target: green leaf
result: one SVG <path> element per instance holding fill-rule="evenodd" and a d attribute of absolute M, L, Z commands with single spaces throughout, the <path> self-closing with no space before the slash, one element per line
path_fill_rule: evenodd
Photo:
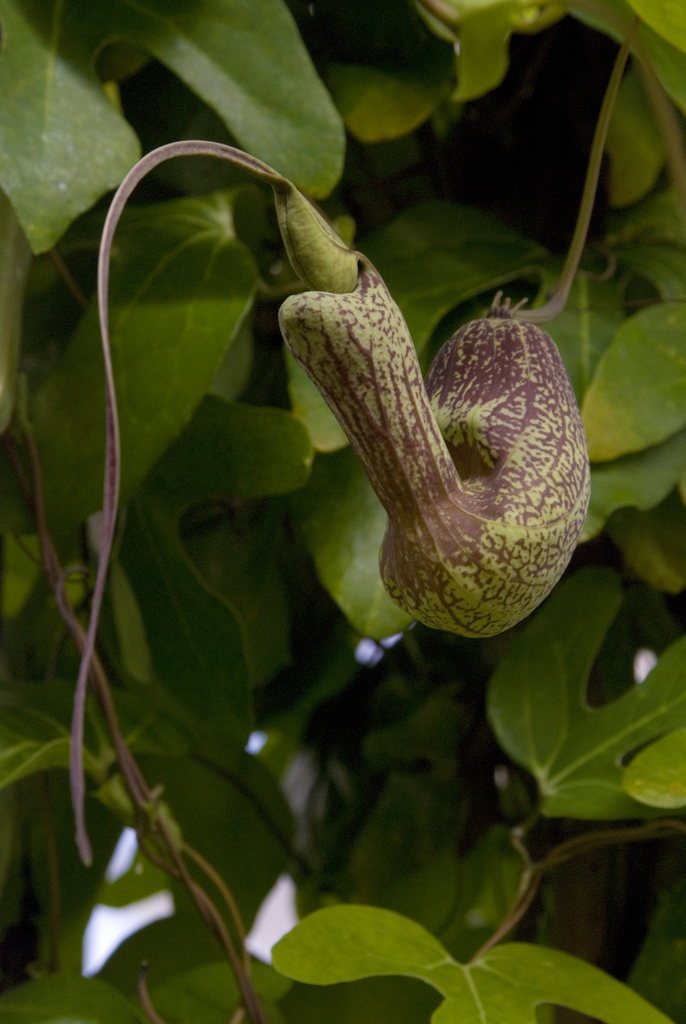
<path fill-rule="evenodd" d="M 686 52 L 686 12 L 680 4 L 671 3 L 667 0 L 629 0 L 633 8 L 642 19 L 671 43 Z"/>
<path fill-rule="evenodd" d="M 650 509 L 663 499 L 684 476 L 686 469 L 686 431 L 682 430 L 660 445 L 609 462 L 592 464 L 591 469 L 591 495 L 588 513 L 581 537 L 582 543 L 598 534 L 612 513 L 625 506 L 633 506 L 639 509 Z"/>
<path fill-rule="evenodd" d="M 668 39 L 654 30 L 647 19 L 639 25 L 639 36 L 648 54 L 652 66 L 666 90 L 682 111 L 686 111 L 686 55 L 675 38 Z M 604 32 L 621 44 L 624 33 L 618 29 L 614 21 L 607 20 L 603 17 L 599 7 L 590 13 L 588 9 L 575 9 L 572 3 L 570 12 L 581 21 L 600 31 Z M 626 0 L 604 0 L 604 5 L 612 8 L 623 17 L 626 28 L 634 22 L 635 10 Z M 638 0 L 649 4 L 655 0 Z"/>
<path fill-rule="evenodd" d="M 202 719 L 209 711 L 241 734 L 248 728 L 248 685 L 250 677 L 262 678 L 266 670 L 259 649 L 271 627 L 265 598 L 280 593 L 278 579 L 265 591 L 265 580 L 254 568 L 258 541 L 266 539 L 260 525 L 253 543 L 239 545 L 240 538 L 232 538 L 233 556 L 240 559 L 230 576 L 223 555 L 217 578 L 200 574 L 178 532 L 181 515 L 189 506 L 218 495 L 230 500 L 287 492 L 303 485 L 308 476 L 312 451 L 305 425 L 285 411 L 231 404 L 212 396 L 206 397 L 186 431 L 175 441 L 130 509 L 120 556 L 142 613 L 155 672 L 166 687 Z M 277 646 L 278 663 L 284 651 L 283 638 Z"/>
<path fill-rule="evenodd" d="M 3 568 L 1 588 L 3 617 L 11 618 L 18 614 L 32 590 L 40 573 L 38 537 L 34 534 L 26 535 L 21 538 L 21 543 L 11 534 L 6 534 L 3 539 L 2 555 L 3 559 Z"/>
<path fill-rule="evenodd" d="M 134 132 L 108 99 L 89 61 L 93 51 L 82 53 L 84 24 L 92 24 L 92 8 L 84 19 L 82 10 L 74 23 L 77 4 L 52 2 L 30 7 L 10 0 L 0 0 L 0 21 L 3 35 L 0 62 L 0 90 L 2 115 L 0 119 L 0 183 L 10 199 L 35 253 L 49 249 L 77 216 L 92 205 L 104 192 L 116 187 L 140 155 L 140 145 Z"/>
<path fill-rule="evenodd" d="M 224 1024 L 229 1020 L 239 1001 L 239 991 L 230 965 L 224 961 L 205 964 L 170 979 L 151 993 L 153 1004 L 162 1018 L 169 1024 Z M 292 986 L 268 965 L 254 959 L 251 966 L 251 981 L 260 1001 L 277 1002 Z"/>
<path fill-rule="evenodd" d="M 184 545 L 199 579 L 208 591 L 227 603 L 240 623 L 243 648 L 251 681 L 254 686 L 262 685 L 275 675 L 278 670 L 290 662 L 290 613 L 288 597 L 279 562 L 283 536 L 281 525 L 283 511 L 278 503 L 242 502 L 237 499 L 225 499 L 218 507 L 191 513 L 181 526 Z"/>
<path fill-rule="evenodd" d="M 217 962 L 205 964 L 171 978 L 151 992 L 151 998 L 157 1012 L 167 1024 L 185 1024 L 189 1021 L 199 1024 L 226 1024 L 237 1006 L 240 995 L 234 976 L 228 963 Z"/>
<path fill-rule="evenodd" d="M 4 1024 L 78 1024 L 141 1024 L 141 1018 L 130 1003 L 118 992 L 100 980 L 83 978 L 77 975 L 63 974 L 54 974 L 26 983 L 0 996 L 0 1014 Z"/>
<path fill-rule="evenodd" d="M 248 669 L 244 657 L 239 623 L 225 602 L 207 592 L 198 579 L 178 533 L 178 511 L 159 488 L 151 484 L 145 488 L 128 510 L 126 529 L 120 553 L 120 559 L 130 581 L 144 620 L 155 673 L 172 695 L 184 704 L 201 720 L 211 715 L 214 721 L 239 738 L 247 737 L 250 722 Z"/>
<path fill-rule="evenodd" d="M 630 685 L 621 696 L 599 708 L 588 707 L 584 697 L 592 662 L 620 603 L 620 590 L 617 578 L 610 571 L 582 570 L 561 585 L 518 638 L 496 670 L 489 685 L 488 714 L 498 740 L 509 755 L 535 775 L 542 799 L 541 809 L 545 815 L 597 819 L 652 817 L 654 812 L 629 797 L 622 788 L 622 762 L 633 750 L 686 723 L 686 695 L 683 688 L 686 643 L 682 638 L 667 649 L 642 685 Z"/>
<path fill-rule="evenodd" d="M 417 349 L 421 353 L 433 330 L 444 315 L 461 302 L 482 292 L 533 272 L 546 253 L 544 249 L 479 211 L 453 204 L 438 201 L 420 204 L 402 213 L 389 224 L 365 239 L 360 247 L 379 270 L 403 314 Z"/>
<path fill-rule="evenodd" d="M 613 341 L 599 361 L 595 375 L 584 397 L 582 413 L 591 461 L 605 461 L 655 445 L 681 429 L 686 422 L 686 306 L 669 304 L 649 307 L 622 322 Z"/>
<path fill-rule="evenodd" d="M 31 258 L 31 252 L 25 235 L 5 194 L 0 189 L 0 433 L 4 433 L 10 421 L 14 407 L 18 373 L 22 331 L 22 313 Z M 0 175 L 2 157 L 0 153 Z M 0 63 L 0 77 L 2 68 Z"/>
<path fill-rule="evenodd" d="M 682 246 L 677 247 L 670 244 L 638 243 L 618 248 L 614 251 L 621 269 L 628 269 L 639 277 L 645 278 L 652 283 L 660 296 L 665 299 L 682 300 L 686 297 L 686 253 Z"/>
<path fill-rule="evenodd" d="M 312 449 L 305 425 L 286 411 L 229 403 L 209 395 L 200 405 L 189 427 L 174 443 L 159 464 L 150 486 L 163 498 L 175 521 L 167 524 L 167 543 L 175 546 L 177 559 L 182 550 L 186 565 L 177 563 L 179 586 L 184 578 L 188 627 L 194 616 L 191 594 L 195 591 L 200 610 L 216 609 L 210 620 L 216 625 L 230 613 L 237 619 L 248 674 L 254 685 L 261 684 L 289 659 L 289 623 L 288 604 L 276 554 L 281 538 L 281 507 L 276 503 L 252 502 L 246 499 L 282 494 L 302 487 L 311 471 Z M 163 619 L 156 619 L 173 650 L 177 650 L 178 664 L 188 664 L 188 656 L 177 649 L 182 640 L 173 640 Z M 220 657 L 221 642 L 217 639 L 206 646 Z M 183 515 L 191 506 L 210 502 L 207 508 Z M 178 525 L 183 527 L 183 548 L 178 547 Z M 210 595 L 196 593 L 199 582 Z M 160 634 L 156 634 L 155 647 L 160 650 Z M 216 669 L 223 678 L 228 668 Z M 196 642 L 202 644 L 202 632 L 198 632 Z M 196 629 L 201 630 L 202 619 L 196 620 Z M 168 580 L 168 589 L 172 587 L 172 571 Z M 222 613 L 218 601 L 227 607 Z"/>
<path fill-rule="evenodd" d="M 381 887 L 374 895 L 373 903 L 409 917 L 417 921 L 433 933 L 441 928 L 441 940 L 445 944 L 443 931 L 446 920 L 446 907 L 452 908 L 459 899 L 463 880 L 461 866 L 453 848 L 448 846 L 429 862 Z"/>
<path fill-rule="evenodd" d="M 678 1024 L 683 1024 L 686 1019 L 686 879 L 682 879 L 671 891 L 662 893 L 645 941 L 635 962 L 629 980 L 631 987 L 672 1017 Z"/>
<path fill-rule="evenodd" d="M 539 31 L 558 20 L 562 15 L 561 10 L 553 8 L 548 11 L 525 6 L 511 0 L 449 0 L 459 16 L 459 49 L 457 61 L 458 84 L 452 98 L 459 103 L 475 99 L 496 88 L 502 81 L 507 71 L 509 62 L 509 43 L 511 34 L 516 31 L 531 33 Z"/>
<path fill-rule="evenodd" d="M 459 30 L 460 49 L 457 64 L 458 84 L 452 98 L 456 102 L 464 102 L 475 99 L 497 87 L 505 76 L 509 62 L 509 42 L 513 29 L 513 11 L 517 8 L 508 0 L 501 3 L 490 3 L 461 19 Z"/>
<path fill-rule="evenodd" d="M 0 787 L 7 786 L 25 776 L 54 767 L 68 767 L 69 761 L 70 737 L 69 730 L 54 717 L 23 702 L 21 691 L 0 691 L 0 707 L 2 711 L 2 720 L 0 724 Z"/>
<path fill-rule="evenodd" d="M 134 592 L 123 568 L 118 560 L 113 560 L 110 569 L 109 578 L 110 596 L 120 655 L 125 673 L 137 682 L 145 684 L 150 683 L 152 678 L 152 661 L 145 631 L 145 625 Z"/>
<path fill-rule="evenodd" d="M 111 288 L 111 336 L 119 408 L 122 454 L 122 498 L 125 502 L 170 443 L 186 425 L 207 389 L 251 302 L 258 272 L 249 250 L 234 236 L 231 209 L 240 197 L 240 189 L 197 199 L 182 199 L 132 211 L 116 235 Z M 33 402 L 32 415 L 35 437 L 41 455 L 49 519 L 57 527 L 71 526 L 101 506 L 104 457 L 104 372 L 96 309 L 90 307 L 65 352 Z"/>
<path fill-rule="evenodd" d="M 190 755 L 176 757 L 140 755 L 139 762 L 150 785 L 163 784 L 164 797 L 187 842 L 200 852 L 222 876 L 236 899 L 244 924 L 249 929 L 257 910 L 279 875 L 286 867 L 293 828 L 292 818 L 285 800 L 267 767 L 220 731 L 205 726 L 203 743 L 194 746 Z M 175 916 L 154 923 L 125 941 L 105 966 L 103 976 L 133 996 L 141 959 L 150 960 L 150 989 L 201 964 L 221 959 L 222 952 L 183 886 L 167 876 L 164 887 L 172 890 L 175 904 Z M 128 892 L 136 899 L 136 879 L 126 882 L 127 875 L 113 886 L 115 902 L 121 902 Z M 279 998 L 273 987 L 269 988 L 267 979 L 260 989 L 269 1000 Z M 143 869 L 154 883 L 149 866 Z M 191 1013 L 182 1023 L 196 1019 Z M 98 896 L 107 896 L 100 888 Z"/>
<path fill-rule="evenodd" d="M 273 948 L 273 962 L 276 969 L 287 976 L 306 983 L 324 985 L 382 975 L 407 974 L 423 978 L 438 987 L 448 968 L 448 978 L 454 973 L 449 969 L 455 966 L 439 941 L 421 925 L 392 911 L 380 908 L 350 904 L 326 908 L 316 911 L 305 918 Z"/>
<path fill-rule="evenodd" d="M 686 82 L 683 77 L 686 69 L 686 56 L 683 49 L 677 47 L 654 31 L 648 25 L 642 24 L 639 31 L 650 55 L 652 65 L 665 89 L 682 112 L 686 112 Z"/>
<path fill-rule="evenodd" d="M 448 862 L 446 878 L 445 856 L 454 842 L 454 819 L 446 810 L 454 806 L 460 792 L 455 778 L 443 778 L 438 772 L 410 770 L 388 771 L 382 789 L 359 834 L 353 837 L 347 868 L 337 879 L 337 893 L 351 900 L 385 906 L 412 915 L 426 925 L 440 926 L 445 916 L 448 893 L 456 889 L 457 873 L 454 854 Z M 438 908 L 432 893 L 432 879 L 437 875 L 444 880 L 443 899 Z M 342 839 L 334 834 L 330 856 L 339 858 Z M 422 893 L 427 898 L 427 903 L 421 902 Z"/>
<path fill-rule="evenodd" d="M 146 685 L 127 688 L 119 687 L 114 693 L 122 734 L 134 753 L 144 753 L 163 754 L 181 757 L 188 756 L 198 741 L 199 724 L 183 706 L 173 700 L 153 677 Z"/>
<path fill-rule="evenodd" d="M 68 767 L 70 743 L 69 735 L 60 734 L 51 738 L 40 739 L 30 738 L 25 734 L 30 730 L 26 727 L 19 733 L 4 724 L 0 725 L 0 786 L 7 786 L 28 775 L 54 767 Z"/>
<path fill-rule="evenodd" d="M 396 977 L 382 977 L 324 987 L 296 984 L 288 994 L 279 1004 L 279 1008 L 288 1024 L 320 1024 L 323 1020 L 328 1024 L 426 1024 L 441 999 L 433 989 L 414 978 Z"/>
<path fill-rule="evenodd" d="M 337 107 L 351 135 L 363 143 L 372 143 L 394 139 L 412 132 L 430 116 L 438 104 L 444 92 L 442 83 L 433 85 L 420 81 L 407 79 L 377 68 L 355 64 L 331 64 L 327 73 L 327 83 Z"/>
<path fill-rule="evenodd" d="M 669 810 L 686 806 L 686 727 L 667 734 L 637 754 L 624 771 L 623 782 L 624 789 L 631 797 L 648 806 Z"/>
<path fill-rule="evenodd" d="M 248 931 L 263 900 L 287 865 L 291 824 L 289 813 L 275 783 L 269 777 L 268 770 L 225 736 L 215 735 L 204 749 L 193 757 L 168 757 L 156 755 L 139 755 L 138 762 L 150 786 L 164 786 L 164 798 L 181 830 L 184 840 L 200 853 L 217 871 L 233 894 L 245 926 Z M 133 990 L 142 958 L 151 962 L 150 988 L 167 978 L 204 962 L 221 959 L 221 950 L 199 917 L 182 885 L 168 879 L 177 910 L 176 916 L 156 923 L 126 941 L 105 969 L 104 976 L 127 991 Z M 184 929 L 192 936 L 187 942 L 184 938 Z"/>
<path fill-rule="evenodd" d="M 386 592 L 379 573 L 379 551 L 386 525 L 387 516 L 352 449 L 347 448 L 332 455 L 317 457 L 308 487 L 292 499 L 292 506 L 305 545 L 313 557 L 319 578 L 356 630 L 362 635 L 379 639 L 401 631 L 409 625 L 410 617 L 394 605 Z"/>
<path fill-rule="evenodd" d="M 74 687 L 68 683 L 55 682 L 47 684 L 25 684 L 0 690 L 0 787 L 7 786 L 26 776 L 55 767 L 66 768 L 69 764 L 70 729 Z M 96 755 L 84 747 L 84 761 L 87 772 L 96 779 L 100 778 L 109 758 L 109 750 L 100 749 Z M 99 739 L 96 733 L 87 729 L 87 744 L 95 749 Z"/>
<path fill-rule="evenodd" d="M 209 496 L 220 494 L 251 498 L 285 494 L 303 487 L 309 478 L 313 453 L 307 430 L 299 419 L 284 410 L 227 402 L 215 396 L 207 396 L 199 406 L 189 426 L 170 448 L 156 470 L 156 476 L 164 486 L 165 492 L 179 511 Z"/>
<path fill-rule="evenodd" d="M 126 573 L 118 560 L 114 560 L 110 568 L 110 597 L 124 673 L 139 683 L 150 683 L 153 677 L 153 664 L 149 647 L 145 633 L 145 625 L 134 593 Z"/>
<path fill-rule="evenodd" d="M 566 1006 L 594 1016 L 607 1024 L 668 1024 L 668 1019 L 629 988 L 592 966 L 557 950 L 517 943 L 497 946 L 471 965 L 458 964 L 432 935 L 415 922 L 385 910 L 369 906 L 339 905 L 310 914 L 273 948 L 274 965 L 287 976 L 312 984 L 325 985 L 379 975 L 404 974 L 420 978 L 438 990 L 446 999 L 432 1017 L 433 1024 L 453 1024 L 473 1020 L 488 1024 L 536 1024 L 536 1006 L 546 1002 Z"/>
<path fill-rule="evenodd" d="M 667 188 L 652 194 L 631 209 L 614 214 L 610 221 L 610 227 L 605 239 L 607 245 L 614 248 L 637 242 L 648 244 L 667 243 L 675 246 L 686 247 L 686 227 L 678 198 L 673 188 Z"/>
<path fill-rule="evenodd" d="M 624 508 L 617 511 L 609 521 L 606 528 L 609 535 L 622 552 L 626 566 L 656 589 L 675 594 L 681 592 L 686 586 L 686 511 L 678 493 L 675 491 L 653 509 L 642 511 L 632 508 Z"/>
<path fill-rule="evenodd" d="M 655 184 L 665 161 L 664 143 L 654 119 L 653 113 L 643 88 L 637 68 L 632 65 L 624 76 L 620 85 L 610 121 L 605 148 L 610 160 L 610 204 L 615 207 L 629 206 L 637 202 L 651 190 Z"/>
<path fill-rule="evenodd" d="M 459 896 L 455 902 L 452 920 L 445 923 L 445 915 L 441 920 L 440 940 L 455 958 L 461 961 L 468 961 L 490 937 L 503 920 L 513 903 L 519 887 L 521 874 L 521 860 L 512 845 L 510 831 L 506 826 L 498 824 L 491 826 L 479 839 L 467 856 L 459 860 Z"/>
<path fill-rule="evenodd" d="M 84 930 L 91 914 L 103 876 L 121 831 L 121 823 L 97 800 L 88 799 L 86 811 L 93 849 L 93 865 L 87 869 L 81 861 L 74 840 L 74 819 L 67 771 L 53 771 L 42 777 L 28 780 L 22 784 L 20 806 L 24 819 L 27 841 L 24 852 L 30 866 L 33 890 L 41 908 L 50 906 L 54 876 L 49 852 L 52 844 L 58 858 L 60 878 L 60 907 L 58 949 L 60 967 L 66 973 L 81 971 Z M 41 916 L 39 963 L 49 963 L 55 937 L 47 916 Z M 0 1002 L 0 1020 L 5 1020 Z M 46 805 L 51 809 L 45 814 Z"/>
<path fill-rule="evenodd" d="M 284 348 L 284 354 L 289 379 L 288 388 L 292 413 L 304 421 L 307 426 L 313 446 L 316 451 L 326 453 L 336 451 L 348 445 L 348 438 L 316 386 L 296 361 L 288 350 Z"/>
<path fill-rule="evenodd" d="M 581 401 L 595 370 L 598 360 L 610 343 L 623 317 L 616 284 L 612 282 L 597 281 L 585 274 L 578 274 L 572 286 L 565 309 L 551 322 L 545 325 L 546 330 L 556 343 L 564 362 L 577 398 Z M 554 285 L 560 276 L 561 264 L 557 261 L 550 267 L 546 267 L 541 287 L 543 293 Z"/>
<path fill-rule="evenodd" d="M 225 0 L 219 2 L 179 3 L 171 14 L 166 0 L 149 0 L 144 4 L 119 3 L 108 19 L 107 34 L 128 37 L 151 51 L 219 114 L 241 147 L 255 155 L 294 182 L 299 189 L 318 199 L 329 194 L 341 174 L 345 143 L 344 129 L 329 95 L 315 71 L 290 12 L 283 0 Z M 86 0 L 80 0 L 79 5 L 84 10 Z"/>
<path fill-rule="evenodd" d="M 162 0 L 152 0 L 134 5 L 124 0 L 94 8 L 84 0 L 68 0 L 40 5 L 29 14 L 23 4 L 2 0 L 3 49 L 0 64 L 0 94 L 2 101 L 0 140 L 0 182 L 11 200 L 35 252 L 50 249 L 72 220 L 118 183 L 139 156 L 140 148 L 134 132 L 109 100 L 95 72 L 91 58 L 106 40 L 126 40 L 148 51 L 164 63 L 220 115 L 241 146 L 279 170 L 309 194 L 319 197 L 329 194 L 341 172 L 344 144 L 342 123 L 307 54 L 291 16 L 282 0 L 227 0 L 177 3 L 172 11 Z"/>

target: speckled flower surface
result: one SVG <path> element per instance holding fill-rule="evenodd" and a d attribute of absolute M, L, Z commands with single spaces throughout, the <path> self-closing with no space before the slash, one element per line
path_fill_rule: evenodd
<path fill-rule="evenodd" d="M 572 554 L 584 522 L 589 496 L 589 470 L 586 444 L 577 403 L 557 348 L 544 330 L 503 316 L 467 323 L 442 347 L 424 382 L 412 342 L 403 318 L 376 270 L 361 256 L 357 288 L 351 293 L 308 292 L 286 299 L 279 317 L 288 348 L 326 398 L 346 432 L 390 518 L 381 551 L 381 575 L 393 600 L 426 625 L 470 636 L 489 636 L 511 627 L 536 607 L 558 581 Z"/>

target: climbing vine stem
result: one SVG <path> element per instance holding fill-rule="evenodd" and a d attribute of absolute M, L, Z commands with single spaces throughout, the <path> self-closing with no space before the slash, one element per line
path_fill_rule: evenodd
<path fill-rule="evenodd" d="M 105 719 L 116 752 L 118 764 L 134 808 L 134 817 L 140 850 L 149 860 L 185 886 L 198 910 L 224 950 L 234 972 L 241 996 L 241 1002 L 252 1024 L 266 1024 L 264 1015 L 249 978 L 249 959 L 245 946 L 245 930 L 234 898 L 225 882 L 200 854 L 187 844 L 177 845 L 162 814 L 158 810 L 156 792 L 149 787 L 121 731 L 117 711 L 106 674 L 97 652 L 91 651 L 86 679 L 90 682 Z M 43 569 L 60 611 L 82 655 L 86 648 L 87 636 L 64 590 L 65 579 L 71 570 L 65 571 L 62 567 L 49 531 L 43 495 L 43 483 L 39 454 L 30 430 L 23 435 L 31 473 L 31 483 L 27 477 L 14 440 L 5 435 L 5 445 L 27 503 L 36 523 Z M 194 861 L 216 885 L 228 906 L 240 941 L 241 952 L 239 956 L 221 915 L 207 893 L 191 876 L 183 857 L 184 853 Z M 84 731 L 71 736 L 72 749 L 77 740 L 82 747 Z M 153 1024 L 161 1022 L 154 1010 L 147 1015 Z M 144 973 L 139 981 L 139 993 L 146 993 Z M 166 855 L 160 856 L 152 846 L 161 846 Z"/>
<path fill-rule="evenodd" d="M 677 833 L 686 834 L 686 822 L 676 819 L 662 819 L 635 826 L 601 830 L 574 837 L 556 846 L 540 862 L 531 862 L 527 851 L 523 853 L 521 839 L 521 828 L 513 829 L 513 837 L 518 841 L 512 843 L 523 858 L 524 864 L 517 894 L 504 919 L 494 933 L 473 956 L 470 962 L 475 962 L 507 935 L 525 915 L 533 902 L 545 873 L 551 868 L 559 866 L 576 857 L 602 847 L 652 839 L 661 839 Z"/>

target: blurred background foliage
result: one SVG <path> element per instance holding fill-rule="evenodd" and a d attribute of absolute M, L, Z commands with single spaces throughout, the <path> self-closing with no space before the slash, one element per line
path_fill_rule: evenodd
<path fill-rule="evenodd" d="M 229 164 L 203 158 L 176 159 L 155 169 L 137 189 L 114 240 L 110 296 L 112 337 L 122 434 L 122 510 L 98 645 L 129 744 L 180 830 L 230 885 L 247 928 L 281 872 L 293 875 L 300 914 L 346 902 L 391 909 L 422 924 L 459 961 L 467 961 L 498 928 L 517 892 L 522 864 L 509 830 L 529 821 L 528 845 L 534 861 L 575 836 L 683 814 L 686 804 L 686 230 L 683 210 L 666 172 L 666 147 L 635 61 L 625 74 L 612 119 L 588 244 L 566 310 L 546 327 L 559 347 L 581 406 L 592 464 L 592 499 L 583 539 L 559 588 L 529 622 L 490 640 L 468 640 L 413 626 L 382 590 L 377 561 L 386 516 L 331 413 L 283 348 L 276 318 L 281 300 L 299 286 L 283 251 L 269 192 Z M 150 960 L 150 990 L 166 1024 L 227 1022 L 239 992 L 183 887 L 143 859 L 114 886 L 102 876 L 130 810 L 100 710 L 89 705 L 86 736 L 87 816 L 96 862 L 86 870 L 76 856 L 66 774 L 76 650 L 37 563 L 36 523 L 21 483 L 30 473 L 22 435 L 31 430 L 40 456 L 49 529 L 63 565 L 85 567 L 66 583 L 69 598 L 85 622 L 93 583 L 104 460 L 104 378 L 94 294 L 98 241 L 111 192 L 140 154 L 169 141 L 201 137 L 242 147 L 289 177 L 380 270 L 408 323 L 424 369 L 455 328 L 486 311 L 496 288 L 539 302 L 557 278 L 572 233 L 596 119 L 621 35 L 615 18 L 641 14 L 640 41 L 682 122 L 686 107 L 686 41 L 682 22 L 659 0 L 529 8 L 514 1 L 449 0 L 454 27 L 437 17 L 444 5 L 403 0 L 151 0 L 93 5 L 80 0 L 0 0 L 0 419 L 10 443 L 0 449 L 0 531 L 2 535 L 0 746 L 0 1017 L 39 1024 L 69 1010 L 104 1024 L 137 1021 L 136 980 L 142 959 Z M 591 849 L 548 871 L 516 938 L 575 954 L 626 982 L 680 1024 L 686 1024 L 685 837 L 678 834 Z M 284 979 L 258 963 L 253 980 L 271 1021 L 423 1024 L 438 1004 L 437 994 L 416 979 L 384 977 L 324 988 Z M 82 933 L 95 904 L 123 905 L 167 887 L 177 912 L 126 940 L 93 982 L 79 980 Z M 243 749 L 256 729 L 267 737 L 256 757 Z M 559 1024 L 589 1018 L 558 1009 Z"/>

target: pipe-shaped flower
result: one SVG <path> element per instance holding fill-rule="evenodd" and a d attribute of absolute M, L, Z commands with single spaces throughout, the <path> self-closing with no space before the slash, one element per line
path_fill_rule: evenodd
<path fill-rule="evenodd" d="M 346 294 L 307 292 L 287 298 L 280 311 L 281 329 L 290 351 L 323 394 L 344 429 L 389 517 L 381 552 L 381 576 L 394 602 L 425 624 L 467 636 L 489 636 L 509 628 L 531 612 L 557 583 L 576 545 L 587 511 L 590 477 L 585 438 L 576 400 L 563 364 L 552 339 L 538 327 L 513 320 L 504 306 L 491 317 L 466 324 L 442 347 L 424 383 L 412 341 L 401 314 L 375 268 L 361 254 L 357 288 Z"/>

